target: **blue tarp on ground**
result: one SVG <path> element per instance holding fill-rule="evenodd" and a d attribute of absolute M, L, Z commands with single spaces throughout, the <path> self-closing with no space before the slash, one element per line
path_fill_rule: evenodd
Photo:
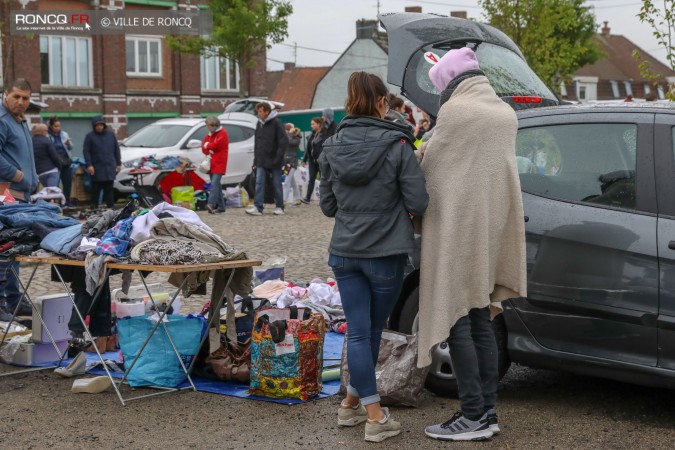
<path fill-rule="evenodd" d="M 299 404 L 304 402 L 298 399 L 278 399 L 247 394 L 248 384 L 242 383 L 223 381 L 215 381 L 197 377 L 192 377 L 193 382 L 198 391 L 227 395 L 244 398 L 286 404 Z M 341 357 L 344 335 L 332 332 L 328 332 L 325 337 L 324 344 L 324 366 L 338 364 Z M 315 400 L 332 396 L 337 394 L 340 386 L 340 380 L 324 382 L 322 392 L 312 400 Z M 118 352 L 109 352 L 103 354 L 103 358 L 107 360 L 109 359 L 119 364 L 121 360 Z M 94 353 L 87 353 L 88 364 L 99 362 L 97 355 Z M 87 372 L 96 375 L 105 375 L 105 370 L 97 368 Z M 112 372 L 114 378 L 121 378 L 123 374 L 122 372 Z M 189 382 L 185 382 L 181 387 L 189 386 Z M 67 365 L 68 361 L 63 364 Z"/>

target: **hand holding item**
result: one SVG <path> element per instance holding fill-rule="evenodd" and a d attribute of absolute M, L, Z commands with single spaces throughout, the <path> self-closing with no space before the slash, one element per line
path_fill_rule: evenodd
<path fill-rule="evenodd" d="M 95 172 L 95 168 L 93 166 L 89 166 L 87 170 L 88 170 L 89 174 L 93 176 Z"/>

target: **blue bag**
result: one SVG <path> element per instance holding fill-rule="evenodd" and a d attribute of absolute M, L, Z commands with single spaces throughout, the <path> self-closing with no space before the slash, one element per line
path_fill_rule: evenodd
<path fill-rule="evenodd" d="M 160 325 L 132 369 L 127 378 L 130 387 L 149 386 L 176 387 L 183 383 L 187 378 L 180 364 L 163 327 Z M 165 323 L 169 331 L 184 364 L 187 369 L 198 353 L 200 341 L 206 330 L 207 323 L 202 316 L 193 316 L 166 315 L 169 321 Z M 155 324 L 147 315 L 122 318 L 118 320 L 119 342 L 125 365 L 130 365 L 153 328 Z"/>

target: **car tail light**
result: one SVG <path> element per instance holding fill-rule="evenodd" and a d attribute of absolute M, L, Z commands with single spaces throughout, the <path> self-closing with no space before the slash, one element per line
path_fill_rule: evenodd
<path fill-rule="evenodd" d="M 538 96 L 512 96 L 514 103 L 541 103 L 542 99 Z"/>

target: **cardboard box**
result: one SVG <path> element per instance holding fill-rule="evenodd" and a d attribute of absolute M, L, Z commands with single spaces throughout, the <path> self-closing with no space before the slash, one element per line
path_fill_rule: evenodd
<path fill-rule="evenodd" d="M 79 166 L 73 173 L 72 179 L 71 192 L 71 199 L 75 200 L 83 203 L 91 201 L 91 194 L 89 191 L 85 190 L 84 183 L 85 172 L 83 167 Z"/>

